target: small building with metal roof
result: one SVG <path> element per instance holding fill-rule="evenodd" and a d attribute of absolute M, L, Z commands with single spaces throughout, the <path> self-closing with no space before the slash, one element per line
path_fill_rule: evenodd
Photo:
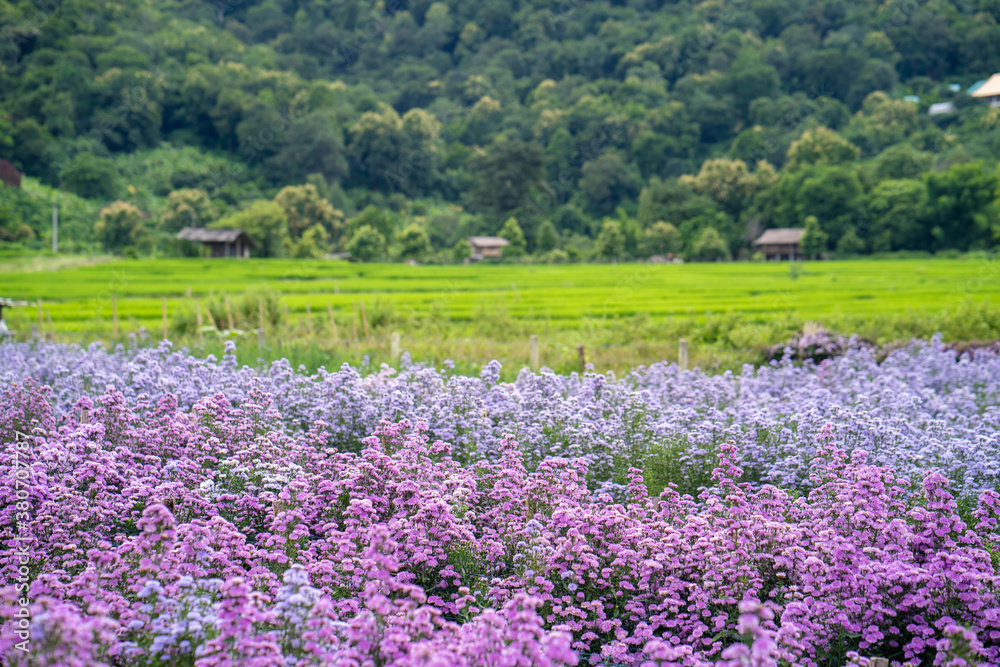
<path fill-rule="evenodd" d="M 754 247 L 764 254 L 767 260 L 775 259 L 779 260 L 786 259 L 793 260 L 802 255 L 800 248 L 801 241 L 804 234 L 804 228 L 776 228 L 765 230 L 753 243 Z"/>
<path fill-rule="evenodd" d="M 476 261 L 484 259 L 496 259 L 502 257 L 503 248 L 510 245 L 509 241 L 505 238 L 492 236 L 474 236 L 467 239 L 471 248 L 471 259 Z"/>
<path fill-rule="evenodd" d="M 258 248 L 256 244 L 248 234 L 241 229 L 215 229 L 191 227 L 186 227 L 177 234 L 177 239 L 193 242 L 201 243 L 209 247 L 211 252 L 211 257 L 228 258 L 246 258 L 250 256 L 250 250 Z"/>
<path fill-rule="evenodd" d="M 972 97 L 986 100 L 991 106 L 995 107 L 1000 106 L 1000 72 L 993 75 L 980 86 L 970 93 Z"/>

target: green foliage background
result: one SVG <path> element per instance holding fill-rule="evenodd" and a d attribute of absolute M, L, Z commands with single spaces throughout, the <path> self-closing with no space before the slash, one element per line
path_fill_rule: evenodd
<path fill-rule="evenodd" d="M 996 157 L 1000 152 L 1000 109 L 991 109 L 965 92 L 1000 64 L 1000 5 L 990 0 L 892 0 L 881 4 L 856 0 L 554 1 L 306 0 L 147 0 L 117 4 L 92 0 L 0 0 L 0 153 L 30 176 L 26 194 L 0 188 L 0 243 L 33 249 L 47 245 L 50 187 L 76 195 L 63 237 L 67 250 L 96 249 L 96 211 L 118 199 L 142 209 L 153 254 L 180 253 L 164 220 L 171 190 L 198 189 L 209 195 L 218 219 L 257 206 L 286 187 L 312 183 L 347 222 L 327 238 L 314 229 L 307 242 L 323 251 L 344 250 L 369 205 L 390 219 L 378 230 L 390 245 L 387 256 L 403 259 L 415 251 L 397 245 L 398 233 L 415 223 L 426 231 L 432 250 L 418 252 L 424 261 L 450 261 L 464 253 L 454 245 L 469 234 L 496 234 L 510 216 L 518 219 L 529 255 L 562 250 L 568 259 L 612 258 L 598 234 L 613 220 L 624 235 L 621 258 L 647 255 L 646 230 L 661 221 L 680 231 L 679 254 L 692 260 L 708 227 L 719 233 L 732 257 L 749 257 L 751 240 L 767 226 L 800 226 L 812 214 L 826 235 L 826 252 L 965 251 L 991 247 L 999 241 Z M 298 230 L 275 253 L 311 255 Z M 930 103 L 952 101 L 955 111 L 929 117 Z M 538 235 L 547 220 L 556 228 L 556 242 Z"/>

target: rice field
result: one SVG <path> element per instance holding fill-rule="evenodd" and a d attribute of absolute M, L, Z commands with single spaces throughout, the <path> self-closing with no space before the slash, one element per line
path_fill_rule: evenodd
<path fill-rule="evenodd" d="M 0 266 L 0 296 L 28 301 L 31 306 L 6 310 L 4 319 L 19 336 L 28 336 L 32 325 L 60 341 L 85 342 L 114 340 L 113 303 L 118 315 L 118 340 L 144 329 L 154 339 L 162 338 L 164 298 L 168 313 L 167 334 L 173 341 L 196 342 L 196 310 L 203 313 L 201 341 L 210 322 L 238 337 L 260 326 L 251 314 L 241 322 L 239 298 L 246 313 L 253 313 L 256 298 L 268 300 L 268 346 L 298 342 L 356 363 L 365 354 L 388 354 L 391 332 L 400 332 L 405 348 L 431 360 L 449 357 L 481 362 L 487 357 L 527 357 L 527 336 L 537 334 L 550 354 L 574 364 L 578 345 L 588 345 L 599 358 L 601 346 L 628 348 L 627 358 L 614 349 L 607 360 L 609 368 L 669 358 L 678 337 L 688 337 L 705 354 L 731 353 L 728 365 L 748 360 L 747 351 L 781 342 L 806 322 L 817 322 L 846 334 L 857 334 L 881 342 L 942 332 L 946 340 L 979 340 L 997 338 L 1000 260 L 983 258 L 775 263 L 414 266 L 398 264 L 359 264 L 342 261 L 166 259 L 124 260 L 50 268 L 41 263 Z M 227 298 L 232 300 L 233 317 L 223 309 Z"/>

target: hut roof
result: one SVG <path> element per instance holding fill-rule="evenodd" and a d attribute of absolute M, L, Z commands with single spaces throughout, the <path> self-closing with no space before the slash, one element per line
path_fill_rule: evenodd
<path fill-rule="evenodd" d="M 956 108 L 953 102 L 942 102 L 929 105 L 928 111 L 928 115 L 938 115 L 952 112 L 956 110 Z"/>
<path fill-rule="evenodd" d="M 234 243 L 242 237 L 243 241 L 252 247 L 257 248 L 256 244 L 250 236 L 245 233 L 242 229 L 214 229 L 190 227 L 186 227 L 177 234 L 178 239 L 196 242 L 207 243 Z"/>
<path fill-rule="evenodd" d="M 501 237 L 491 236 L 474 236 L 469 238 L 470 245 L 480 247 L 504 247 L 510 245 L 509 241 Z"/>
<path fill-rule="evenodd" d="M 1000 96 L 1000 74 L 993 74 L 990 78 L 973 92 L 970 95 L 976 98 Z"/>
<path fill-rule="evenodd" d="M 804 228 L 776 228 L 765 230 L 763 233 L 754 243 L 754 245 L 785 245 L 796 244 L 800 242 L 804 232 Z"/>

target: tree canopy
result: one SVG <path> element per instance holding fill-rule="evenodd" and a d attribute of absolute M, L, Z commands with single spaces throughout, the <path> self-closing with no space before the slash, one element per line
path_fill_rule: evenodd
<path fill-rule="evenodd" d="M 471 235 L 495 233 L 511 216 L 518 220 L 526 253 L 564 252 L 568 258 L 608 257 L 608 223 L 617 224 L 623 237 L 621 258 L 670 251 L 695 260 L 716 231 L 728 256 L 750 256 L 754 234 L 769 227 L 803 227 L 812 215 L 826 238 L 826 248 L 865 252 L 990 248 L 1000 242 L 996 208 L 1000 113 L 968 95 L 970 85 L 993 74 L 1000 59 L 1000 4 L 943 0 L 929 7 L 847 0 L 792 0 L 662 5 L 648 0 L 552 4 L 542 0 L 379 2 L 150 0 L 141 4 L 62 0 L 35 11 L 25 2 L 0 1 L 0 155 L 31 178 L 28 197 L 0 187 L 1 242 L 44 248 L 50 232 L 35 208 L 49 205 L 51 188 L 75 211 L 98 211 L 117 201 L 139 210 L 145 237 L 139 246 L 96 226 L 96 216 L 61 233 L 66 247 L 172 251 L 171 239 L 181 226 L 245 224 L 262 234 L 260 254 L 311 254 L 344 249 L 368 225 L 387 245 L 375 256 L 454 262 L 456 243 Z M 949 101 L 954 110 L 930 116 L 929 105 Z"/>

